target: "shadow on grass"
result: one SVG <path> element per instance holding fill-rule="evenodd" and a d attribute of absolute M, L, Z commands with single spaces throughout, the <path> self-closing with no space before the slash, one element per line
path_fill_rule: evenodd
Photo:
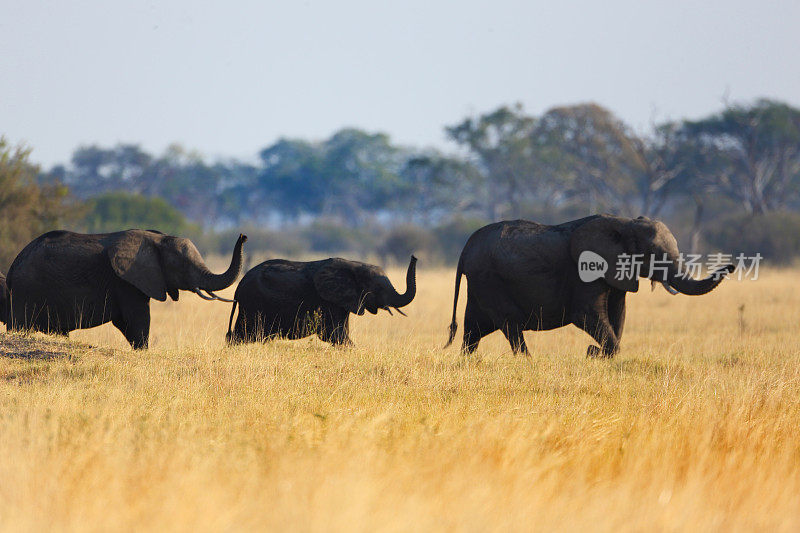
<path fill-rule="evenodd" d="M 58 339 L 44 338 L 22 333 L 0 333 L 0 357 L 8 359 L 33 360 L 45 361 L 59 359 L 71 359 L 88 352 L 102 353 L 106 355 L 111 355 L 111 350 L 97 348 L 87 344 L 72 342 L 66 339 Z"/>

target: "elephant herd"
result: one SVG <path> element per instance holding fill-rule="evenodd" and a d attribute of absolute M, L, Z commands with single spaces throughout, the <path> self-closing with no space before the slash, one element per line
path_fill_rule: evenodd
<path fill-rule="evenodd" d="M 338 258 L 306 262 L 271 259 L 246 272 L 230 301 L 213 293 L 231 286 L 239 278 L 246 235 L 240 235 L 234 246 L 229 268 L 221 274 L 211 273 L 192 241 L 153 230 L 133 230 L 104 234 L 83 234 L 54 230 L 35 239 L 18 254 L 5 278 L 0 272 L 0 319 L 11 330 L 29 330 L 65 335 L 72 331 L 112 322 L 134 349 L 148 348 L 150 323 L 149 299 L 178 301 L 180 291 L 190 291 L 205 299 L 233 303 L 226 338 L 232 344 L 283 338 L 296 339 L 314 335 L 334 345 L 349 345 L 349 315 L 398 310 L 412 302 L 416 294 L 416 258 L 412 256 L 407 271 L 405 292 L 397 292 L 380 266 Z M 634 219 L 605 215 L 596 215 L 553 226 L 522 220 L 506 221 L 487 225 L 470 236 L 460 256 L 456 272 L 454 305 L 447 346 L 457 333 L 456 311 L 462 274 L 468 281 L 462 352 L 473 353 L 481 338 L 500 329 L 515 353 L 529 354 L 522 331 L 552 329 L 572 324 L 586 331 L 599 345 L 589 347 L 586 355 L 610 357 L 618 352 L 624 324 L 626 293 L 638 291 L 639 278 L 622 275 L 619 257 L 642 254 L 642 276 L 661 284 L 673 294 L 702 295 L 714 289 L 734 265 L 726 265 L 702 280 L 695 280 L 679 269 L 679 252 L 675 238 L 663 223 L 643 217 Z M 594 280 L 583 280 L 579 273 L 579 256 L 590 252 L 607 266 Z M 662 269 L 651 268 L 654 257 L 664 258 Z"/>

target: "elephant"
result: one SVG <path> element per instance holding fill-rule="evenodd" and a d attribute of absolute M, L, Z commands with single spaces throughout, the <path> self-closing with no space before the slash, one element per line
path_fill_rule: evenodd
<path fill-rule="evenodd" d="M 8 304 L 8 291 L 7 287 L 6 278 L 4 274 L 0 271 L 0 323 L 6 324 L 8 312 L 7 308 Z"/>
<path fill-rule="evenodd" d="M 500 329 L 509 342 L 513 353 L 529 354 L 522 331 L 549 330 L 572 324 L 588 333 L 600 346 L 588 346 L 587 357 L 612 357 L 618 352 L 625 319 L 625 300 L 627 293 L 638 291 L 639 275 L 627 275 L 625 263 L 636 254 L 643 254 L 640 275 L 662 284 L 671 294 L 701 295 L 712 291 L 735 266 L 727 264 L 702 280 L 693 279 L 680 269 L 677 240 L 664 223 L 644 217 L 634 219 L 608 215 L 595 215 L 557 225 L 544 225 L 524 220 L 502 221 L 482 227 L 470 236 L 462 251 L 457 266 L 453 312 L 446 348 L 452 343 L 458 328 L 456 313 L 461 276 L 466 275 L 468 282 L 462 351 L 466 354 L 476 351 L 481 338 Z M 583 282 L 579 270 L 579 259 L 581 268 L 591 275 L 590 268 L 600 269 Z"/>
<path fill-rule="evenodd" d="M 209 271 L 196 247 L 189 239 L 167 235 L 153 230 L 131 230 L 102 234 L 83 234 L 66 231 L 54 231 L 41 235 L 26 246 L 14 260 L 8 274 L 8 285 L 11 297 L 8 330 L 28 329 L 67 336 L 70 331 L 98 326 L 111 321 L 122 333 L 134 349 L 147 349 L 149 342 L 150 316 L 149 300 L 166 301 L 167 295 L 177 302 L 180 290 L 189 290 L 208 300 L 232 301 L 217 296 L 212 292 L 231 286 L 239 276 L 242 262 L 242 248 L 248 237 L 240 235 L 235 245 L 229 268 L 220 275 Z"/>
<path fill-rule="evenodd" d="M 299 339 L 315 334 L 321 339 L 334 345 L 352 345 L 349 335 L 349 313 L 361 315 L 366 311 L 375 314 L 382 309 L 392 314 L 391 307 L 404 315 L 400 308 L 412 303 L 416 292 L 416 257 L 412 256 L 407 270 L 406 291 L 402 294 L 397 292 L 382 269 L 375 265 L 338 258 L 301 262 L 279 259 L 269 260 L 254 267 L 246 273 L 236 289 L 226 339 L 231 344 L 269 340 L 275 338 Z M 234 328 L 232 326 L 237 304 L 241 306 Z"/>

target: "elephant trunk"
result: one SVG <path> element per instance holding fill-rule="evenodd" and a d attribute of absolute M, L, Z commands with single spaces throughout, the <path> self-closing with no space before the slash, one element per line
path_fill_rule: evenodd
<path fill-rule="evenodd" d="M 230 286 L 235 282 L 239 275 L 241 270 L 243 253 L 242 255 L 243 244 L 247 241 L 246 235 L 240 234 L 233 251 L 231 262 L 227 270 L 221 274 L 214 274 L 206 269 L 202 274 L 199 288 L 208 291 L 222 290 Z"/>
<path fill-rule="evenodd" d="M 687 295 L 703 295 L 708 293 L 717 287 L 722 281 L 726 274 L 734 270 L 734 265 L 729 264 L 717 269 L 704 279 L 700 280 L 696 280 L 689 277 L 688 273 L 680 272 L 674 260 L 667 272 L 665 282 L 671 287 L 681 293 Z"/>
<path fill-rule="evenodd" d="M 390 299 L 389 306 L 397 308 L 406 306 L 414 299 L 416 291 L 416 266 L 417 258 L 412 255 L 407 271 L 406 286 L 406 291 L 402 294 L 395 291 Z"/>

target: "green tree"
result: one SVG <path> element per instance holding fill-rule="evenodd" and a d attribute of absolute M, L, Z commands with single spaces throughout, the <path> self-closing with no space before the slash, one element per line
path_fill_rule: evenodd
<path fill-rule="evenodd" d="M 492 221 L 504 217 L 520 216 L 523 197 L 528 194 L 534 194 L 539 191 L 538 176 L 534 170 L 535 156 L 531 142 L 531 135 L 536 123 L 535 119 L 524 114 L 522 107 L 518 104 L 512 107 L 504 106 L 475 118 L 470 117 L 456 125 L 445 128 L 449 138 L 468 150 L 483 173 L 484 181 L 484 203 L 487 217 Z"/>
<path fill-rule="evenodd" d="M 30 149 L 22 146 L 11 147 L 5 137 L 0 137 L 0 270 L 6 272 L 17 253 L 28 243 L 39 235 L 47 231 L 59 228 L 74 221 L 80 208 L 71 198 L 67 187 L 57 182 L 41 185 L 37 181 L 40 169 L 29 162 Z"/>
<path fill-rule="evenodd" d="M 370 133 L 357 129 L 347 128 L 339 131 L 326 140 L 323 146 L 324 154 L 322 171 L 326 178 L 326 192 L 323 205 L 323 214 L 335 216 L 353 226 L 361 224 L 364 220 L 366 213 L 386 209 L 392 205 L 402 185 L 400 174 L 404 158 L 403 151 L 391 144 L 388 135 L 381 133 Z"/>
<path fill-rule="evenodd" d="M 586 204 L 590 212 L 606 210 L 623 214 L 633 214 L 639 211 L 639 181 L 645 169 L 643 158 L 644 148 L 640 141 L 623 122 L 602 106 L 592 103 L 553 108 L 541 117 L 533 136 L 541 151 L 549 150 L 555 171 L 563 173 L 556 177 L 561 186 L 567 188 L 571 197 Z"/>
<path fill-rule="evenodd" d="M 436 221 L 453 214 L 482 208 L 479 199 L 481 195 L 482 177 L 479 170 L 470 162 L 440 154 L 434 151 L 414 156 L 407 160 L 401 171 L 403 182 L 403 189 L 401 193 L 401 206 L 407 222 L 410 217 L 428 228 Z"/>
<path fill-rule="evenodd" d="M 75 150 L 72 157 L 72 167 L 65 177 L 65 181 L 79 198 L 85 198 L 105 192 L 117 190 L 126 190 L 130 192 L 143 192 L 143 184 L 147 181 L 145 177 L 152 162 L 152 157 L 143 151 L 138 145 L 128 144 L 120 144 L 113 148 L 105 149 L 94 145 L 80 147 Z"/>
<path fill-rule="evenodd" d="M 389 137 L 381 133 L 370 133 L 348 127 L 337 132 L 323 142 L 316 143 L 300 140 L 282 139 L 260 152 L 262 166 L 258 174 L 253 192 L 254 208 L 262 213 L 271 207 L 286 218 L 296 219 L 304 215 L 323 216 L 329 219 L 335 219 L 352 227 L 363 223 L 368 214 L 390 209 L 396 204 L 403 185 L 400 173 L 406 152 L 391 144 Z"/>
<path fill-rule="evenodd" d="M 248 204 L 248 208 L 256 219 L 264 219 L 271 208 L 285 218 L 296 219 L 303 214 L 316 214 L 321 212 L 327 189 L 328 177 L 323 173 L 324 156 L 322 147 L 318 144 L 301 140 L 281 139 L 260 152 L 261 163 Z"/>
<path fill-rule="evenodd" d="M 696 172 L 705 185 L 736 200 L 749 212 L 755 214 L 782 209 L 797 199 L 800 192 L 800 110 L 778 101 L 762 99 L 751 105 L 730 105 L 722 112 L 698 121 L 684 121 L 680 131 Z"/>
<path fill-rule="evenodd" d="M 90 199 L 87 203 L 87 213 L 84 219 L 84 224 L 89 233 L 102 233 L 118 231 L 134 228 L 145 229 L 154 229 L 168 234 L 181 235 L 198 232 L 199 228 L 187 222 L 183 214 L 160 197 L 147 197 L 137 194 L 122 192 L 112 192 Z"/>
<path fill-rule="evenodd" d="M 186 150 L 178 144 L 171 144 L 160 157 L 151 161 L 139 178 L 140 186 L 135 190 L 151 197 L 158 196 L 164 198 L 172 206 L 176 208 L 188 218 L 198 223 L 211 224 L 221 217 L 220 184 L 224 171 L 220 165 L 208 165 L 199 153 Z"/>

